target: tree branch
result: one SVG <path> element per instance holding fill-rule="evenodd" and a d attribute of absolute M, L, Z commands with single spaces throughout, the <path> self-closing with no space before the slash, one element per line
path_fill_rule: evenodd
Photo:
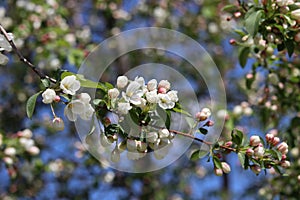
<path fill-rule="evenodd" d="M 41 79 L 47 79 L 51 82 L 53 83 L 57 83 L 57 80 L 54 79 L 46 75 L 41 71 L 37 68 L 23 56 L 19 49 L 17 48 L 14 42 L 8 35 L 8 34 L 1 24 L 0 25 L 0 31 L 11 46 L 14 52 L 16 53 L 22 63 L 23 62 L 25 64 L 35 72 L 40 78 Z"/>

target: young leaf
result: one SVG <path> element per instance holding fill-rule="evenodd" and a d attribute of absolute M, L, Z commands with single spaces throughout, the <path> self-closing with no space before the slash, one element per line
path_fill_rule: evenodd
<path fill-rule="evenodd" d="M 28 118 L 30 118 L 31 119 L 34 112 L 35 107 L 36 103 L 36 100 L 38 96 L 43 92 L 41 91 L 31 96 L 27 101 L 26 107 L 26 111 Z"/>
<path fill-rule="evenodd" d="M 248 56 L 250 52 L 250 47 L 242 47 L 239 52 L 239 62 L 242 68 L 244 68 L 247 63 L 248 59 Z"/>
<path fill-rule="evenodd" d="M 222 165 L 220 159 L 218 157 L 214 156 L 213 159 L 214 166 L 219 169 L 222 169 Z"/>
<path fill-rule="evenodd" d="M 44 87 L 47 88 L 50 86 L 50 81 L 47 79 L 41 79 L 41 81 Z"/>
<path fill-rule="evenodd" d="M 238 158 L 243 168 L 245 169 L 249 166 L 246 166 L 245 159 L 246 161 L 246 157 L 244 153 L 239 152 L 238 154 Z"/>
<path fill-rule="evenodd" d="M 263 13 L 263 10 L 259 10 L 257 11 L 256 11 L 250 14 L 245 20 L 245 27 L 248 33 L 254 38 L 258 31 L 259 24 Z"/>

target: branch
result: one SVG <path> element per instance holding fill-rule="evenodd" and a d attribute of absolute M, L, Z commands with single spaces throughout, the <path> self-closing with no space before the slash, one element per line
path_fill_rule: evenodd
<path fill-rule="evenodd" d="M 0 25 L 0 31 L 4 36 L 7 41 L 8 41 L 12 48 L 15 53 L 16 53 L 22 63 L 23 62 L 25 64 L 35 72 L 40 78 L 41 79 L 47 79 L 51 82 L 53 83 L 57 83 L 57 80 L 54 79 L 46 75 L 41 71 L 37 68 L 23 56 L 19 49 L 17 48 L 14 42 L 8 35 L 8 34 L 1 24 Z"/>

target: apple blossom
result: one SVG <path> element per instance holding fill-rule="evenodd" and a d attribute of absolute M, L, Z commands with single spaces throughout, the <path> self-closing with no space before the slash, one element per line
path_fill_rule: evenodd
<path fill-rule="evenodd" d="M 125 103 L 122 102 L 118 103 L 118 105 L 117 110 L 119 114 L 124 115 L 128 114 L 128 111 L 133 108 L 132 107 L 131 105 L 130 107 L 130 103 L 125 102 L 127 103 Z"/>
<path fill-rule="evenodd" d="M 293 10 L 291 13 L 291 17 L 297 20 L 300 20 L 300 9 L 295 9 L 297 10 Z"/>
<path fill-rule="evenodd" d="M 287 154 L 288 152 L 288 146 L 285 142 L 281 142 L 283 143 L 280 143 L 277 147 L 278 150 L 283 154 Z"/>
<path fill-rule="evenodd" d="M 119 95 L 120 93 L 118 89 L 116 88 L 112 88 L 114 89 L 109 89 L 108 91 L 108 95 L 110 99 L 116 99 Z"/>
<path fill-rule="evenodd" d="M 271 143 L 274 147 L 275 146 L 278 144 L 279 144 L 280 140 L 280 138 L 278 137 L 274 137 Z"/>
<path fill-rule="evenodd" d="M 146 136 L 146 141 L 149 143 L 154 143 L 158 140 L 158 136 L 159 137 L 157 132 L 155 132 L 151 131 L 153 132 L 148 132 Z"/>
<path fill-rule="evenodd" d="M 289 161 L 285 160 L 282 162 L 281 163 L 281 167 L 286 168 L 290 167 L 290 165 L 291 165 Z"/>
<path fill-rule="evenodd" d="M 33 135 L 31 130 L 29 129 L 25 129 L 22 131 L 20 131 L 16 134 L 20 137 L 29 138 L 33 137 L 31 136 Z"/>
<path fill-rule="evenodd" d="M 261 141 L 260 142 L 260 137 L 256 135 L 254 135 L 250 137 L 250 146 L 258 146 L 259 145 Z"/>
<path fill-rule="evenodd" d="M 172 102 L 177 102 L 178 100 L 177 92 L 178 94 L 178 92 L 174 90 L 170 91 L 166 94 L 170 97 L 170 98 Z"/>
<path fill-rule="evenodd" d="M 128 78 L 125 76 L 119 76 L 117 79 L 117 87 L 121 89 L 126 87 L 128 83 Z"/>
<path fill-rule="evenodd" d="M 223 172 L 225 173 L 229 173 L 231 170 L 230 165 L 229 164 L 225 162 L 221 162 Z"/>
<path fill-rule="evenodd" d="M 45 90 L 42 94 L 43 99 L 42 102 L 46 104 L 49 104 L 53 102 L 56 97 L 56 94 L 54 90 L 53 89 L 49 89 L 49 88 Z"/>
<path fill-rule="evenodd" d="M 254 155 L 260 157 L 262 157 L 263 156 L 265 151 L 263 147 L 261 146 L 259 146 L 255 148 L 254 151 Z"/>
<path fill-rule="evenodd" d="M 195 118 L 199 121 L 203 121 L 207 119 L 207 118 L 211 116 L 211 112 L 209 108 L 203 108 L 201 111 L 196 113 Z"/>
<path fill-rule="evenodd" d="M 151 90 L 153 91 L 148 92 L 145 94 L 146 96 L 147 101 L 150 103 L 158 103 L 159 98 L 158 97 L 157 91 L 155 90 Z"/>
<path fill-rule="evenodd" d="M 30 153 L 32 155 L 36 155 L 40 153 L 40 149 L 36 146 L 32 146 L 30 147 L 27 149 L 26 149 L 28 153 Z"/>
<path fill-rule="evenodd" d="M 82 114 L 85 107 L 84 103 L 80 100 L 76 99 L 78 100 L 73 100 L 68 104 L 67 105 L 64 110 L 64 115 L 71 121 L 76 121 L 76 120 L 78 116 L 78 115 Z"/>
<path fill-rule="evenodd" d="M 6 149 L 5 147 L 4 154 L 5 154 L 9 156 L 14 156 L 16 153 L 16 149 L 13 147 L 7 147 Z"/>
<path fill-rule="evenodd" d="M 172 101 L 171 100 L 171 99 L 168 94 L 158 94 L 159 102 L 158 101 L 159 106 L 163 109 L 172 109 L 175 105 L 176 104 Z"/>
<path fill-rule="evenodd" d="M 161 87 L 162 88 L 158 88 L 158 93 L 165 94 L 167 93 L 167 90 L 165 88 Z"/>
<path fill-rule="evenodd" d="M 3 157 L 3 161 L 8 165 L 12 165 L 13 163 L 13 159 L 10 157 Z"/>
<path fill-rule="evenodd" d="M 224 175 L 223 174 L 223 170 L 218 168 L 214 168 L 214 171 L 215 175 L 220 176 Z"/>
<path fill-rule="evenodd" d="M 147 89 L 150 91 L 156 90 L 157 88 L 157 80 L 155 79 L 150 80 L 147 84 Z"/>
<path fill-rule="evenodd" d="M 143 95 L 143 90 L 141 88 L 141 84 L 136 81 L 132 81 L 128 86 L 126 90 L 126 93 L 123 92 L 122 95 L 123 97 L 126 101 L 131 103 L 135 105 L 141 104 L 141 98 Z"/>
<path fill-rule="evenodd" d="M 160 129 L 158 132 L 160 138 L 167 138 L 169 135 L 170 134 L 168 129 Z"/>
<path fill-rule="evenodd" d="M 170 90 L 171 85 L 169 81 L 165 80 L 161 80 L 158 85 L 158 88 L 165 88 L 167 92 L 169 90 Z"/>
<path fill-rule="evenodd" d="M 248 148 L 246 151 L 246 153 L 248 156 L 252 156 L 254 154 L 254 150 L 252 148 Z"/>
<path fill-rule="evenodd" d="M 21 137 L 19 141 L 22 146 L 26 149 L 28 149 L 32 146 L 34 146 L 34 140 L 26 138 Z"/>
<path fill-rule="evenodd" d="M 267 143 L 272 143 L 273 139 L 274 139 L 274 135 L 269 133 L 267 135 L 266 133 L 266 137 L 265 135 Z"/>
<path fill-rule="evenodd" d="M 72 76 L 67 76 L 62 80 L 60 84 L 60 88 L 62 89 L 65 94 L 75 95 L 76 91 L 78 91 L 80 88 L 80 82 L 77 80 L 75 75 L 70 75 Z"/>

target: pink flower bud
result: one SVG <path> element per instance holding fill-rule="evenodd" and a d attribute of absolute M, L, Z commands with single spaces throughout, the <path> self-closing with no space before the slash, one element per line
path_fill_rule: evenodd
<path fill-rule="evenodd" d="M 230 39 L 229 43 L 232 45 L 235 45 L 236 44 L 236 40 L 234 39 Z"/>
<path fill-rule="evenodd" d="M 60 96 L 56 95 L 54 99 L 54 102 L 60 102 L 61 99 Z"/>
<path fill-rule="evenodd" d="M 158 93 L 164 94 L 168 93 L 167 92 L 166 88 L 162 87 L 161 86 L 158 90 Z"/>
<path fill-rule="evenodd" d="M 286 154 L 283 154 L 281 160 L 286 160 L 287 157 Z"/>
<path fill-rule="evenodd" d="M 277 146 L 275 145 L 279 144 L 280 140 L 280 138 L 276 137 L 274 137 L 271 144 L 274 146 Z"/>
<path fill-rule="evenodd" d="M 225 162 L 221 162 L 223 172 L 225 173 L 229 173 L 231 170 L 230 165 L 229 164 Z"/>
<path fill-rule="evenodd" d="M 214 171 L 215 175 L 220 176 L 224 175 L 223 174 L 223 173 L 222 169 L 214 168 Z"/>
<path fill-rule="evenodd" d="M 254 155 L 259 157 L 263 157 L 265 151 L 263 147 L 259 146 L 258 147 L 254 149 Z"/>
<path fill-rule="evenodd" d="M 259 136 L 255 135 L 254 135 L 250 137 L 250 146 L 258 146 L 261 141 L 260 140 Z"/>
<path fill-rule="evenodd" d="M 288 145 L 284 142 L 280 143 L 277 147 L 277 148 L 282 154 L 286 154 L 288 151 Z"/>
<path fill-rule="evenodd" d="M 225 143 L 225 146 L 229 146 L 228 147 L 232 146 L 233 143 L 231 142 L 233 141 L 229 141 Z"/>
<path fill-rule="evenodd" d="M 248 148 L 246 152 L 246 153 L 248 156 L 252 156 L 254 154 L 254 150 L 252 148 Z"/>
<path fill-rule="evenodd" d="M 206 124 L 209 128 L 210 127 L 214 125 L 214 121 L 210 120 L 209 121 L 208 120 Z"/>
<path fill-rule="evenodd" d="M 269 133 L 267 135 L 266 133 L 266 137 L 265 135 L 267 143 L 272 143 L 273 139 L 274 139 L 274 135 Z"/>
<path fill-rule="evenodd" d="M 286 160 L 282 162 L 281 163 L 281 167 L 286 168 L 290 167 L 290 162 Z"/>
<path fill-rule="evenodd" d="M 261 171 L 261 167 L 257 165 L 253 165 L 250 167 L 252 171 L 256 174 L 259 174 Z"/>

